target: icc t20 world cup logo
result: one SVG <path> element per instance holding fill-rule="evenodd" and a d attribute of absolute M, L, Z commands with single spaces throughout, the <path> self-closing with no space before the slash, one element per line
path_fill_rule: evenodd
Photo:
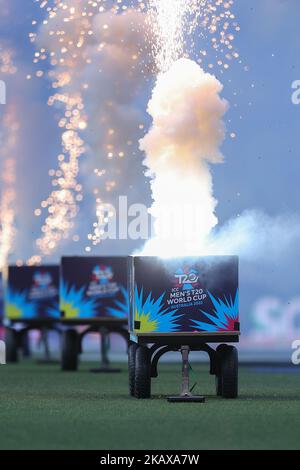
<path fill-rule="evenodd" d="M 199 286 L 199 274 L 197 270 L 193 268 L 189 268 L 188 266 L 183 267 L 185 268 L 180 268 L 175 272 L 174 277 L 174 281 L 175 287 L 179 287 L 183 290 L 188 290 L 193 289 Z"/>
<path fill-rule="evenodd" d="M 119 286 L 114 280 L 114 274 L 113 270 L 111 266 L 104 265 L 96 265 L 93 269 L 91 275 L 91 281 L 88 286 L 87 293 L 88 296 L 107 297 L 114 297 L 119 290 Z"/>
<path fill-rule="evenodd" d="M 110 266 L 102 265 L 98 265 L 93 269 L 92 276 L 92 281 L 102 285 L 111 282 L 113 278 L 113 271 L 111 267 Z"/>
<path fill-rule="evenodd" d="M 33 300 L 44 300 L 52 298 L 58 295 L 58 291 L 54 284 L 52 275 L 49 271 L 42 269 L 38 269 L 40 270 L 35 271 L 32 277 L 32 286 L 29 293 L 29 298 Z"/>

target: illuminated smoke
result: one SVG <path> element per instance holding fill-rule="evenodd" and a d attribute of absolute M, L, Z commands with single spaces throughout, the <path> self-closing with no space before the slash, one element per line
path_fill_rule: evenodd
<path fill-rule="evenodd" d="M 15 155 L 17 144 L 18 132 L 19 126 L 17 109 L 13 103 L 3 106 L 3 112 L 1 117 L 0 138 L 0 145 L 1 149 L 0 156 L 0 270 L 7 264 L 9 256 L 12 252 L 16 231 L 15 224 L 16 186 L 16 164 Z M 5 80 L 9 75 L 14 75 L 17 71 L 14 61 L 14 51 L 7 45 L 0 43 L 0 73 Z M 1 2 L 1 16 L 8 15 L 9 11 Z"/>
<path fill-rule="evenodd" d="M 4 117 L 2 118 L 0 144 L 1 145 L 0 162 L 1 167 L 0 178 L 0 270 L 7 264 L 8 258 L 13 249 L 13 244 L 16 233 L 15 224 L 15 207 L 16 201 L 15 182 L 15 152 L 19 127 L 15 105 L 6 106 Z"/>
<path fill-rule="evenodd" d="M 129 159 L 134 160 L 134 156 L 137 151 L 137 141 L 142 135 L 144 118 L 142 110 L 136 102 L 141 89 L 141 83 L 149 75 L 151 58 L 145 38 L 145 15 L 140 11 L 126 9 L 120 14 L 121 4 L 117 8 L 112 1 L 112 8 L 99 7 L 103 2 L 88 2 L 79 0 L 71 2 L 54 2 L 55 7 L 48 11 L 48 19 L 39 29 L 38 34 L 31 33 L 30 38 L 38 47 L 34 61 L 42 69 L 43 60 L 49 59 L 52 66 L 51 76 L 56 93 L 49 99 L 49 104 L 66 110 L 58 125 L 62 130 L 62 152 L 59 156 L 58 169 L 50 169 L 50 175 L 53 179 L 52 183 L 55 187 L 49 196 L 36 211 L 36 216 L 41 216 L 43 210 L 48 211 L 42 228 L 43 236 L 37 241 L 42 254 L 50 254 L 63 238 L 67 238 L 73 226 L 84 191 L 86 196 L 93 192 L 95 199 L 97 220 L 94 224 L 93 232 L 88 237 L 94 245 L 101 241 L 101 214 L 102 201 L 112 200 L 112 195 L 129 185 L 130 176 L 136 173 Z M 77 182 L 81 170 L 84 187 Z M 85 162 L 80 157 L 84 152 L 88 156 Z M 44 71 L 38 70 L 39 76 L 44 76 Z M 76 234 L 73 239 L 80 239 Z"/>
<path fill-rule="evenodd" d="M 178 57 L 189 54 L 194 43 L 189 34 L 198 30 L 196 19 L 201 25 L 203 37 L 211 37 L 212 51 L 202 49 L 197 62 L 205 64 L 209 70 L 216 66 L 221 74 L 228 69 L 231 60 L 238 59 L 242 63 L 233 44 L 236 34 L 240 29 L 231 10 L 233 2 L 211 1 L 163 2 L 152 0 L 151 20 L 157 41 L 152 50 L 158 67 L 163 73 L 159 74 L 148 109 L 153 121 L 152 127 L 141 143 L 141 148 L 146 154 L 145 162 L 151 182 L 153 201 L 151 212 L 155 218 L 155 237 L 146 244 L 143 253 L 163 256 L 192 255 L 240 255 L 243 259 L 251 262 L 261 260 L 275 262 L 300 240 L 300 218 L 289 214 L 272 217 L 255 210 L 247 211 L 218 228 L 214 212 L 217 201 L 213 198 L 212 183 L 209 165 L 223 160 L 219 149 L 225 134 L 222 118 L 226 110 L 226 102 L 219 97 L 223 85 L 214 77 L 205 73 L 194 62 Z M 191 24 L 188 18 L 194 12 L 194 20 Z"/>
<path fill-rule="evenodd" d="M 217 228 L 211 235 L 205 248 L 206 254 L 223 255 L 239 255 L 245 260 L 252 262 L 264 260 L 272 263 L 282 256 L 293 250 L 293 247 L 299 245 L 300 239 L 300 216 L 293 214 L 283 214 L 276 216 L 270 216 L 262 211 L 252 210 L 247 210 L 238 217 L 229 220 L 222 226 Z"/>
<path fill-rule="evenodd" d="M 84 21 L 77 8 L 81 2 L 77 1 L 62 2 L 54 1 L 54 6 L 47 8 L 48 15 L 38 33 L 30 35 L 31 41 L 37 43 L 39 49 L 35 54 L 34 62 L 38 63 L 49 59 L 53 68 L 49 74 L 52 81 L 52 88 L 57 91 L 49 98 L 48 105 L 60 108 L 63 114 L 57 125 L 61 130 L 61 142 L 62 152 L 58 156 L 58 169 L 50 169 L 49 173 L 52 178 L 53 189 L 47 198 L 41 202 L 41 207 L 35 210 L 35 216 L 41 216 L 43 211 L 47 211 L 42 228 L 42 235 L 37 241 L 37 246 L 42 254 L 49 255 L 56 249 L 61 240 L 67 238 L 70 231 L 74 226 L 74 220 L 78 212 L 78 203 L 82 198 L 82 188 L 77 179 L 79 170 L 79 160 L 84 151 L 84 141 L 79 133 L 87 127 L 87 122 L 82 95 L 82 86 L 78 89 L 72 87 L 73 71 L 82 66 L 85 60 L 81 49 L 89 26 L 88 21 Z M 35 75 L 43 76 L 44 72 L 40 68 Z M 48 6 L 48 2 L 41 2 L 40 7 L 44 8 Z"/>
<path fill-rule="evenodd" d="M 58 158 L 58 166 L 49 170 L 54 189 L 34 213 L 44 221 L 42 228 L 42 235 L 37 242 L 42 254 L 51 254 L 63 239 L 68 238 L 78 213 L 84 195 L 86 201 L 93 192 L 96 208 L 96 219 L 88 235 L 89 243 L 88 249 L 100 242 L 107 219 L 102 212 L 107 203 L 114 203 L 117 195 L 130 193 L 130 197 L 134 200 L 136 183 L 141 174 L 137 142 L 143 133 L 145 118 L 140 98 L 147 88 L 147 79 L 154 70 L 166 71 L 173 62 L 182 56 L 191 56 L 204 63 L 210 42 L 214 57 L 219 52 L 225 56 L 223 61 L 216 61 L 215 65 L 223 70 L 226 54 L 227 62 L 237 57 L 233 46 L 234 36 L 232 29 L 239 28 L 231 11 L 233 0 L 157 0 L 125 2 L 121 1 L 51 0 L 47 1 L 39 0 L 38 4 L 48 14 L 36 32 L 30 33 L 30 39 L 37 47 L 34 59 L 37 68 L 36 77 L 45 76 L 45 66 L 49 61 L 52 67 L 49 74 L 54 91 L 48 102 L 63 113 L 58 123 L 62 133 L 62 151 Z M 203 49 L 199 52 L 195 50 L 194 38 L 199 34 L 203 35 Z M 79 236 L 75 233 L 73 240 L 79 241 Z M 209 62 L 208 67 L 215 66 Z"/>
<path fill-rule="evenodd" d="M 17 69 L 14 63 L 13 59 L 14 53 L 11 49 L 3 47 L 0 46 L 0 73 L 5 75 L 12 75 L 16 73 Z"/>
<path fill-rule="evenodd" d="M 97 16 L 94 22 L 95 40 L 101 41 L 101 54 L 98 54 L 101 70 L 99 74 L 96 70 L 89 70 L 86 79 L 90 86 L 86 92 L 87 110 L 90 122 L 87 137 L 90 147 L 87 164 L 94 174 L 94 192 L 97 206 L 96 213 L 97 217 L 93 231 L 88 236 L 91 246 L 100 243 L 108 218 L 114 214 L 110 211 L 106 211 L 107 204 L 115 204 L 119 195 L 127 195 L 130 201 L 139 200 L 138 183 L 143 177 L 138 141 L 144 133 L 145 120 L 144 105 L 145 86 L 148 78 L 152 74 L 153 62 L 145 35 L 146 27 L 144 13 L 128 9 L 125 15 L 116 15 L 109 12 Z M 151 36 L 148 30 L 147 37 Z"/>
<path fill-rule="evenodd" d="M 180 252 L 187 254 L 199 253 L 207 237 L 218 221 L 214 213 L 216 202 L 212 193 L 212 180 L 208 164 L 222 162 L 220 146 L 224 138 L 225 128 L 222 120 L 227 108 L 227 102 L 219 97 L 223 85 L 213 76 L 206 73 L 194 62 L 188 59 L 178 59 L 167 72 L 159 75 L 147 110 L 154 120 L 148 133 L 140 142 L 141 149 L 146 153 L 145 165 L 149 168 L 148 174 L 151 178 L 151 185 L 153 201 L 151 212 L 155 219 L 155 238 L 146 244 L 145 253 L 161 254 L 172 256 L 176 255 L 180 245 Z"/>
<path fill-rule="evenodd" d="M 221 98 L 222 84 L 214 76 L 207 73 L 198 65 L 207 56 L 210 42 L 210 52 L 222 74 L 229 66 L 227 62 L 238 57 L 233 45 L 234 38 L 233 29 L 240 30 L 231 11 L 234 1 L 212 0 L 149 0 L 150 9 L 149 22 L 156 37 L 151 50 L 159 72 L 148 108 L 148 112 L 154 120 L 148 133 L 140 142 L 140 147 L 146 154 L 145 164 L 148 169 L 147 176 L 151 177 L 151 186 L 153 202 L 150 211 L 154 218 L 154 238 L 148 242 L 144 248 L 144 253 L 166 256 L 176 256 L 179 248 L 181 254 L 199 254 L 203 251 L 208 238 L 217 223 L 215 212 L 216 202 L 213 196 L 213 185 L 209 165 L 223 161 L 220 148 L 225 136 L 225 126 L 222 120 L 227 108 L 227 102 Z M 195 36 L 203 36 L 203 43 L 208 47 L 200 50 L 200 58 L 195 49 Z M 206 65 L 210 70 L 215 65 L 210 62 Z M 223 60 L 217 60 L 218 52 L 223 56 Z"/>

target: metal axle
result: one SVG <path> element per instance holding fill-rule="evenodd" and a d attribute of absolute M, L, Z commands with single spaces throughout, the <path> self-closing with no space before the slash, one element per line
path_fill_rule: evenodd
<path fill-rule="evenodd" d="M 182 362 L 182 389 L 181 396 L 185 397 L 190 396 L 192 396 L 191 391 L 190 393 L 189 376 L 189 368 L 190 368 L 188 359 L 190 350 L 189 346 L 182 346 L 181 348 Z"/>

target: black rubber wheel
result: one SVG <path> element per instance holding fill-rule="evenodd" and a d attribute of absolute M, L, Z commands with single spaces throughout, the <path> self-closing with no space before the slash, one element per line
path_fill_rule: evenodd
<path fill-rule="evenodd" d="M 233 346 L 228 346 L 222 350 L 221 359 L 221 390 L 223 398 L 237 398 L 238 394 L 238 353 L 237 349 Z"/>
<path fill-rule="evenodd" d="M 222 353 L 227 347 L 227 345 L 225 344 L 219 344 L 216 350 L 216 357 L 217 365 L 216 363 L 217 369 L 216 375 L 215 377 L 216 395 L 218 396 L 222 396 L 222 387 L 221 368 Z"/>
<path fill-rule="evenodd" d="M 129 381 L 129 390 L 130 396 L 134 396 L 135 392 L 135 372 L 136 356 L 136 352 L 138 345 L 135 343 L 131 343 L 129 344 L 128 353 L 128 361 Z"/>
<path fill-rule="evenodd" d="M 17 363 L 19 359 L 18 348 L 19 350 L 19 341 L 18 332 L 15 330 L 11 328 L 6 328 L 5 333 L 6 356 L 6 362 L 11 363 Z"/>
<path fill-rule="evenodd" d="M 79 340 L 79 336 L 76 330 L 70 329 L 63 332 L 62 337 L 62 353 L 61 366 L 62 370 L 67 371 L 76 371 L 78 367 Z"/>
<path fill-rule="evenodd" d="M 141 399 L 145 399 L 150 398 L 151 394 L 151 362 L 150 353 L 149 349 L 145 347 L 140 346 L 136 349 L 135 364 L 135 380 L 134 397 Z"/>

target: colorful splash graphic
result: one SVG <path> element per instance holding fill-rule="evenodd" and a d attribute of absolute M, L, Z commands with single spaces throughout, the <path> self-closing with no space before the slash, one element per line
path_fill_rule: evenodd
<path fill-rule="evenodd" d="M 231 298 L 227 299 L 225 295 L 223 299 L 214 297 L 209 291 L 208 293 L 214 307 L 213 314 L 208 313 L 202 310 L 201 309 L 201 313 L 205 315 L 210 321 L 210 323 L 201 321 L 193 320 L 193 322 L 196 326 L 198 330 L 210 332 L 231 331 L 236 331 L 235 325 L 239 320 L 239 295 L 237 290 L 234 300 Z"/>
<path fill-rule="evenodd" d="M 120 290 L 120 291 L 122 295 L 122 300 L 115 300 L 115 306 L 111 307 L 108 307 L 106 311 L 110 315 L 114 317 L 121 318 L 126 318 L 128 317 L 129 309 L 129 298 L 127 289 L 126 289 L 122 286 L 121 285 Z"/>
<path fill-rule="evenodd" d="M 32 302 L 28 300 L 28 295 L 27 291 L 18 291 L 11 289 L 7 288 L 5 296 L 5 313 L 6 317 L 12 320 L 25 319 L 32 319 L 38 317 L 38 306 L 36 302 Z"/>
<path fill-rule="evenodd" d="M 16 266 L 8 266 L 7 286 L 5 293 L 5 313 L 6 317 L 12 320 L 47 320 L 59 317 L 58 290 L 59 266 L 51 265 L 38 269 L 27 266 L 20 267 Z"/>
<path fill-rule="evenodd" d="M 122 300 L 115 299 L 112 306 L 105 306 L 105 299 L 96 296 L 94 297 L 90 297 L 86 295 L 86 285 L 78 289 L 74 286 L 72 286 L 62 283 L 60 294 L 60 309 L 64 314 L 64 318 L 68 319 L 77 318 L 90 318 L 99 317 L 101 312 L 103 316 L 110 316 L 118 318 L 127 318 L 129 309 L 129 300 L 127 290 L 121 286 L 120 291 L 122 295 Z"/>
<path fill-rule="evenodd" d="M 60 292 L 60 309 L 64 314 L 64 318 L 89 318 L 97 316 L 98 310 L 100 305 L 98 301 L 94 299 L 89 299 L 85 297 L 85 286 L 81 287 L 79 290 L 62 282 Z"/>
<path fill-rule="evenodd" d="M 176 323 L 179 317 L 177 314 L 177 310 L 171 310 L 167 308 L 164 308 L 163 300 L 165 296 L 164 292 L 160 297 L 156 299 L 152 297 L 152 293 L 149 294 L 145 301 L 143 299 L 143 290 L 142 288 L 139 294 L 137 287 L 135 290 L 135 322 L 140 322 L 140 326 L 138 330 L 139 333 L 164 332 L 173 332 L 178 331 L 179 325 Z"/>

